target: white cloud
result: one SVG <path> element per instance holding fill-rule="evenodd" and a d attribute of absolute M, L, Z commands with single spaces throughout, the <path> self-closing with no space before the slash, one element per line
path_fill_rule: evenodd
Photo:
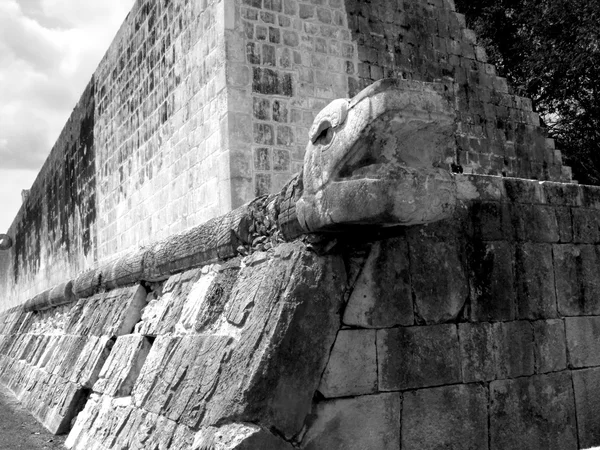
<path fill-rule="evenodd" d="M 0 0 L 0 205 L 20 203 L 20 191 L 29 187 L 34 177 L 22 178 L 9 173 L 37 172 L 46 158 L 99 62 L 134 2 L 129 0 Z M 3 209 L 2 216 L 9 215 L 11 220 L 16 212 Z M 7 228 L 4 217 L 0 217 L 0 231 Z M 7 180 L 15 183 L 14 188 Z"/>

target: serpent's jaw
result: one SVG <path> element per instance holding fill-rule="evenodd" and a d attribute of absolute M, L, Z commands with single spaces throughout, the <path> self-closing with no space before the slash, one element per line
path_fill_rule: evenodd
<path fill-rule="evenodd" d="M 351 100 L 337 100 L 324 109 L 317 117 L 312 128 L 304 165 L 304 192 L 296 205 L 299 222 L 306 231 L 317 231 L 338 228 L 345 225 L 362 224 L 374 224 L 385 226 L 400 224 L 410 225 L 440 220 L 452 214 L 456 200 L 454 180 L 449 171 L 447 157 L 454 154 L 455 138 L 454 112 L 452 106 L 439 92 L 440 88 L 429 83 L 405 82 L 401 80 L 384 80 L 369 87 Z"/>

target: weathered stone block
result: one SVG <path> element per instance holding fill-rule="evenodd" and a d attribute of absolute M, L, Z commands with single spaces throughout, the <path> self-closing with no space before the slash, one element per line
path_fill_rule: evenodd
<path fill-rule="evenodd" d="M 599 349 L 600 335 L 600 317 L 596 316 L 592 317 L 569 317 L 565 318 L 565 325 L 567 344 L 569 366 L 575 368 L 580 368 L 596 366 L 600 365 L 600 353 Z"/>
<path fill-rule="evenodd" d="M 536 204 L 543 203 L 545 198 L 542 186 L 539 182 L 524 179 L 507 177 L 503 179 L 506 194 L 509 201 L 513 203 Z"/>
<path fill-rule="evenodd" d="M 600 368 L 594 368 L 592 369 L 578 370 L 572 372 L 576 409 L 578 434 L 580 448 L 587 448 L 600 446 L 600 428 L 598 425 L 598 417 L 600 417 Z"/>
<path fill-rule="evenodd" d="M 474 240 L 469 244 L 469 283 L 471 294 L 471 317 L 473 321 L 506 320 L 512 320 L 516 318 L 516 291 L 514 277 L 514 247 L 505 241 L 483 242 Z"/>
<path fill-rule="evenodd" d="M 232 423 L 218 428 L 212 427 L 201 429 L 196 433 L 193 444 L 190 448 L 192 450 L 214 449 L 227 450 L 252 450 L 256 449 L 267 450 L 292 450 L 294 447 L 289 443 L 267 431 L 255 425 Z"/>
<path fill-rule="evenodd" d="M 571 212 L 571 208 L 567 207 L 554 207 L 555 213 L 557 219 L 559 238 L 560 242 L 567 243 L 572 242 L 573 238 L 573 230 Z"/>
<path fill-rule="evenodd" d="M 414 294 L 415 308 L 421 320 L 429 324 L 451 321 L 458 317 L 468 296 L 468 285 L 464 269 L 462 249 L 457 240 L 451 240 L 447 242 L 430 239 L 418 233 L 411 233 L 409 238 L 411 279 Z"/>
<path fill-rule="evenodd" d="M 274 255 L 242 269 L 228 302 L 220 312 L 219 329 L 202 335 L 158 336 L 155 341 L 132 392 L 134 405 L 192 428 L 211 425 L 226 417 L 238 416 L 241 421 L 262 424 L 267 428 L 275 427 L 290 437 L 301 429 L 339 326 L 339 310 L 346 281 L 344 265 L 339 257 L 319 257 L 305 250 L 301 243 L 277 246 Z"/>
<path fill-rule="evenodd" d="M 107 336 L 96 337 L 92 336 L 87 339 L 86 344 L 75 364 L 68 369 L 65 373 L 65 377 L 71 381 L 79 384 L 87 388 L 91 388 L 94 384 L 110 353 L 114 342 Z"/>
<path fill-rule="evenodd" d="M 576 243 L 585 243 L 594 244 L 600 242 L 600 211 L 591 209 L 579 208 L 572 208 L 573 228 L 573 241 Z"/>
<path fill-rule="evenodd" d="M 514 321 L 512 322 L 459 324 L 459 338 L 461 350 L 461 359 L 463 378 L 464 382 L 485 381 L 529 375 L 534 373 L 533 331 L 528 321 Z"/>
<path fill-rule="evenodd" d="M 301 448 L 305 450 L 339 449 L 352 450 L 377 449 L 400 449 L 401 393 L 385 393 L 383 394 L 361 396 L 353 398 L 339 399 L 317 403 L 313 409 L 313 415 L 316 419 L 309 427 L 301 443 Z"/>
<path fill-rule="evenodd" d="M 566 340 L 564 322 L 561 320 L 548 320 L 546 321 L 536 321 L 532 323 L 534 332 L 534 359 L 536 363 L 535 373 L 543 373 L 560 371 L 565 369 L 567 365 L 566 356 Z"/>
<path fill-rule="evenodd" d="M 581 244 L 581 245 L 564 244 L 553 246 L 554 268 L 558 309 L 560 316 L 596 315 L 600 313 L 600 303 L 598 299 L 600 295 L 600 281 L 597 274 L 600 270 L 600 252 L 597 246 Z"/>
<path fill-rule="evenodd" d="M 449 386 L 411 391 L 404 394 L 402 409 L 402 450 L 422 450 L 446 448 L 459 449 L 474 449 L 483 450 L 488 448 L 488 408 L 487 389 L 480 385 L 465 385 Z"/>
<path fill-rule="evenodd" d="M 490 385 L 490 450 L 500 450 L 516 448 L 531 448 L 565 450 L 577 448 L 576 423 L 574 405 L 574 397 L 570 375 L 564 371 L 556 374 L 541 375 L 511 380 L 493 381 Z"/>
<path fill-rule="evenodd" d="M 376 330 L 340 330 L 336 339 L 318 389 L 326 398 L 367 394 L 377 392 L 376 334 Z"/>
<path fill-rule="evenodd" d="M 145 337 L 141 335 L 129 335 L 118 337 L 110 355 L 99 374 L 98 379 L 93 386 L 94 392 L 102 393 L 114 397 L 121 397 L 130 395 L 136 380 L 150 350 L 151 346 L 150 341 Z"/>
<path fill-rule="evenodd" d="M 554 207 L 542 205 L 532 205 L 530 210 L 529 219 L 526 225 L 526 240 L 532 242 L 546 242 L 551 243 L 558 242 L 560 238 L 558 223 Z"/>
<path fill-rule="evenodd" d="M 454 383 L 460 382 L 460 355 L 456 325 L 435 325 L 383 330 L 377 330 L 377 357 L 379 369 L 379 391 L 401 390 Z"/>
<path fill-rule="evenodd" d="M 465 323 L 459 325 L 459 337 L 461 353 L 460 357 L 462 367 L 463 381 L 468 382 L 492 380 L 496 378 L 496 361 L 495 342 L 492 324 L 488 323 Z"/>
<path fill-rule="evenodd" d="M 343 322 L 348 325 L 353 325 L 368 328 L 383 328 L 398 325 L 412 325 L 414 320 L 409 268 L 408 249 L 405 239 L 396 238 L 374 243 L 362 270 L 357 280 L 343 315 Z"/>
<path fill-rule="evenodd" d="M 517 246 L 516 257 L 516 270 L 518 319 L 540 319 L 553 318 L 557 317 L 556 302 L 556 297 L 554 285 L 554 275 L 551 244 L 544 244 L 525 243 Z"/>
<path fill-rule="evenodd" d="M 509 217 L 507 204 L 496 201 L 484 201 L 480 202 L 474 202 L 470 208 L 470 211 L 474 237 L 483 240 L 503 240 L 510 236 L 512 228 Z"/>
<path fill-rule="evenodd" d="M 497 378 L 512 378 L 521 376 L 534 374 L 533 331 L 529 322 L 525 321 L 514 321 L 512 322 L 504 322 L 493 324 L 494 339 L 497 347 Z"/>

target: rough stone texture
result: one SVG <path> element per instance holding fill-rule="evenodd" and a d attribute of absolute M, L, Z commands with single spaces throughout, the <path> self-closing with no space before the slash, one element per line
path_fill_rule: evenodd
<path fill-rule="evenodd" d="M 141 335 L 128 335 L 117 338 L 115 344 L 112 349 L 110 356 L 102 368 L 97 380 L 93 387 L 94 392 L 96 392 L 114 397 L 122 397 L 130 395 L 135 382 L 150 350 L 151 345 L 148 339 Z"/>
<path fill-rule="evenodd" d="M 291 438 L 301 430 L 340 324 L 339 311 L 346 283 L 345 267 L 337 256 L 318 256 L 307 251 L 302 243 L 277 246 L 273 254 L 260 258 L 253 254 L 236 265 L 204 270 L 194 270 L 175 275 L 165 282 L 163 294 L 156 290 L 157 304 L 162 304 L 159 321 L 155 314 L 145 315 L 138 329 L 145 330 L 144 320 L 148 320 L 149 330 L 159 330 L 140 371 L 141 358 L 150 345 L 142 335 L 130 335 L 117 340 L 114 351 L 94 389 L 97 393 L 80 416 L 69 439 L 70 448 L 84 449 L 96 442 L 109 448 L 115 445 L 136 447 L 140 441 L 144 447 L 169 444 L 179 427 L 195 431 L 198 448 L 223 440 L 223 448 L 288 448 L 288 444 L 269 433 L 251 431 L 245 443 L 237 442 L 233 432 L 214 428 L 225 422 L 253 423 Z M 366 331 L 372 334 L 371 354 L 375 355 L 375 331 Z M 131 388 L 131 396 L 113 400 L 112 395 L 127 396 Z"/>
<path fill-rule="evenodd" d="M 326 398 L 369 394 L 377 392 L 376 330 L 340 330 L 337 336 L 318 389 Z"/>
<path fill-rule="evenodd" d="M 531 448 L 565 450 L 578 448 L 574 398 L 570 374 L 563 372 L 556 374 L 542 375 L 511 380 L 493 381 L 490 385 L 490 450 L 498 450 L 512 448 Z"/>
<path fill-rule="evenodd" d="M 580 448 L 586 448 L 595 447 L 600 445 L 600 429 L 598 426 L 598 418 L 600 414 L 600 368 L 592 368 L 594 369 L 577 370 L 572 373 L 577 415 L 577 427 L 578 431 Z"/>
<path fill-rule="evenodd" d="M 597 274 L 600 270 L 600 256 L 596 245 L 581 245 L 563 244 L 565 245 L 553 245 L 554 269 L 558 310 L 561 316 L 600 315 L 600 304 L 597 300 L 600 293 L 600 281 Z"/>
<path fill-rule="evenodd" d="M 409 241 L 412 286 L 414 294 L 415 308 L 419 319 L 429 324 L 452 321 L 458 317 L 461 312 L 469 294 L 460 245 L 455 241 L 444 242 L 427 236 L 425 229 L 410 234 Z M 430 270 L 436 266 L 440 270 Z"/>
<path fill-rule="evenodd" d="M 533 321 L 534 337 L 535 344 L 534 349 L 534 357 L 536 365 L 536 373 L 554 372 L 566 369 L 567 365 L 565 327 L 563 320 L 549 320 L 547 321 Z"/>
<path fill-rule="evenodd" d="M 495 336 L 493 332 L 493 326 L 488 323 L 477 323 L 473 324 L 460 324 L 458 329 L 461 353 L 461 358 L 463 382 L 486 381 L 495 379 L 497 374 Z"/>
<path fill-rule="evenodd" d="M 305 450 L 319 450 L 323 449 L 340 450 L 387 449 L 395 449 L 400 448 L 401 395 L 397 393 L 385 393 L 381 394 L 319 402 L 313 408 L 312 419 L 306 434 L 303 439 L 301 448 Z"/>
<path fill-rule="evenodd" d="M 300 224 L 307 232 L 324 230 L 348 224 L 372 224 L 380 226 L 394 224 L 412 225 L 433 222 L 450 217 L 456 207 L 456 187 L 445 161 L 455 150 L 455 130 L 454 113 L 448 87 L 438 83 L 419 83 L 390 77 L 375 83 L 362 91 L 350 100 L 340 99 L 331 103 L 317 115 L 310 130 L 303 173 L 303 192 L 295 207 Z"/>
<path fill-rule="evenodd" d="M 533 331 L 529 322 L 525 321 L 516 321 L 512 322 L 493 324 L 493 330 L 498 350 L 497 363 L 497 378 L 512 378 L 527 375 L 532 375 L 534 372 L 534 360 Z"/>
<path fill-rule="evenodd" d="M 533 319 L 554 318 L 557 314 L 556 294 L 554 284 L 554 275 L 552 255 L 552 247 L 548 244 L 541 244 L 525 243 L 517 246 L 516 259 L 516 271 L 518 319 Z"/>
<path fill-rule="evenodd" d="M 455 383 L 460 382 L 460 356 L 457 329 L 455 325 L 435 325 L 426 326 L 377 330 L 377 358 L 379 370 L 379 387 L 380 391 L 400 390 Z"/>
<path fill-rule="evenodd" d="M 294 448 L 291 444 L 272 434 L 268 431 L 263 430 L 254 425 L 238 424 L 231 424 L 218 428 L 210 427 L 206 429 L 201 429 L 196 435 L 191 448 L 200 450 L 208 448 L 218 450 L 252 450 L 256 449 L 273 450 L 291 450 Z"/>
<path fill-rule="evenodd" d="M 401 433 L 403 450 L 424 450 L 444 448 L 482 450 L 488 449 L 487 394 L 487 389 L 479 385 L 471 384 L 469 385 L 448 386 L 411 391 L 404 394 L 402 408 L 402 428 Z"/>
<path fill-rule="evenodd" d="M 469 271 L 469 282 L 471 297 L 471 318 L 475 321 L 515 320 L 517 313 L 515 281 L 515 268 L 514 247 L 506 241 L 484 242 L 475 240 L 470 243 L 468 255 Z"/>
<path fill-rule="evenodd" d="M 534 374 L 534 356 L 533 331 L 529 322 L 523 321 L 500 323 L 459 324 L 459 337 L 461 352 L 463 382 L 486 381 Z"/>
<path fill-rule="evenodd" d="M 398 325 L 414 325 L 414 320 L 407 245 L 405 239 L 398 238 L 386 241 L 384 246 L 381 242 L 374 243 L 362 271 L 357 280 L 344 312 L 343 324 L 371 328 L 383 328 Z"/>
<path fill-rule="evenodd" d="M 600 317 L 569 317 L 565 319 L 565 326 L 569 366 L 575 368 L 582 368 L 600 365 L 600 353 L 597 346 L 600 338 Z"/>

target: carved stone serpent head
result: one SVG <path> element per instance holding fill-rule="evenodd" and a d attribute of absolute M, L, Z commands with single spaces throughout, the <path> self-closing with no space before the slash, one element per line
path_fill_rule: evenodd
<path fill-rule="evenodd" d="M 354 225 L 378 225 L 382 226 L 422 224 L 446 218 L 453 213 L 456 203 L 456 189 L 454 179 L 449 169 L 455 155 L 455 111 L 447 86 L 440 83 L 426 83 L 393 79 L 377 81 L 352 99 L 339 99 L 332 102 L 317 115 L 310 130 L 303 171 L 303 192 L 296 204 L 296 214 L 301 227 L 308 232 L 334 230 Z"/>

